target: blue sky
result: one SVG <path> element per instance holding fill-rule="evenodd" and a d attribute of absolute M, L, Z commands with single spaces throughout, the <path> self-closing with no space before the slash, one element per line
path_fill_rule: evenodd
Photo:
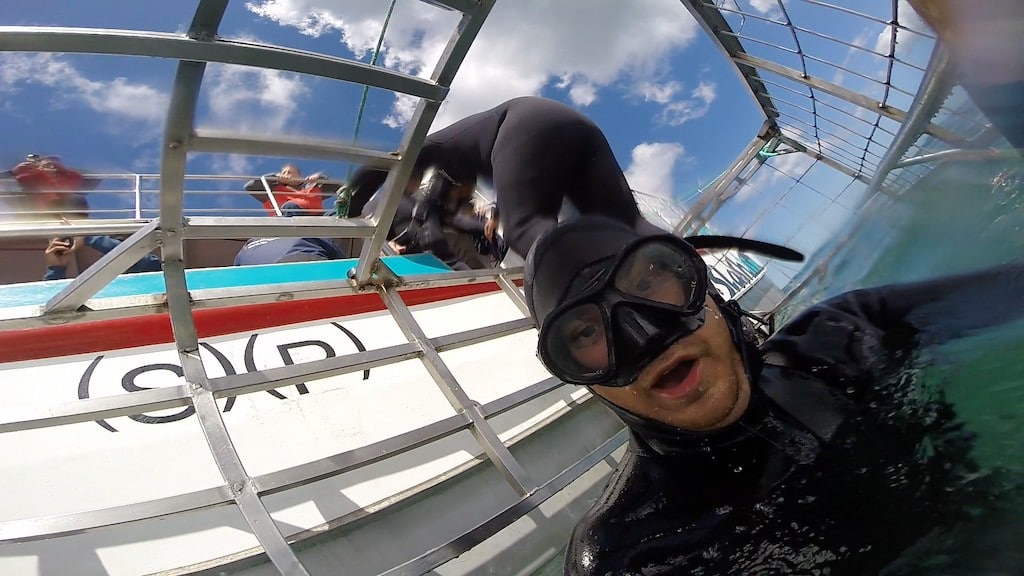
<path fill-rule="evenodd" d="M 455 81 L 434 128 L 518 95 L 538 94 L 568 102 L 591 116 L 605 131 L 633 187 L 669 204 L 687 200 L 728 166 L 761 126 L 762 115 L 735 71 L 677 0 L 499 0 Z M 159 140 L 176 62 L 146 58 L 49 54 L 0 53 L 0 124 L 6 137 L 0 143 L 0 163 L 10 165 L 29 152 L 60 155 L 68 164 L 95 173 L 156 173 L 159 168 Z M 361 87 L 331 80 L 215 64 L 207 68 L 196 127 L 227 129 L 263 137 L 279 134 L 351 141 Z M 229 4 L 220 35 L 369 61 L 388 4 L 381 0 L 237 0 Z M 812 163 L 800 154 L 769 161 L 781 171 L 763 169 L 750 189 L 713 221 L 726 231 L 784 240 L 801 231 L 801 249 L 813 249 L 857 203 L 849 178 L 813 167 L 813 189 L 795 188 L 783 173 L 801 174 Z M 0 24 L 119 28 L 183 32 L 192 18 L 193 2 L 137 2 L 126 0 L 41 0 L 0 16 Z M 428 74 L 457 20 L 455 15 L 414 0 L 399 0 L 391 22 L 380 64 L 415 74 Z M 886 26 L 856 18 L 836 18 L 811 4 L 790 0 L 784 4 L 794 22 L 860 45 L 885 47 Z M 360 132 L 361 146 L 394 149 L 410 109 L 408 101 L 377 89 L 371 90 Z M 189 173 L 252 175 L 275 171 L 285 159 L 213 155 L 191 155 Z M 885 61 L 803 35 L 805 51 L 873 74 Z M 245 195 L 193 194 L 186 205 L 194 208 L 259 207 Z M 780 27 L 730 16 L 734 27 L 749 35 L 782 43 L 792 42 Z M 726 0 L 725 4 L 776 20 L 783 17 L 776 0 Z M 824 66 L 809 72 L 859 91 L 870 91 L 871 82 Z M 746 41 L 748 51 L 793 67 L 798 65 L 791 55 Z M 845 2 L 858 10 L 888 18 L 891 2 L 884 0 Z M 343 177 L 349 166 L 306 159 L 301 168 Z M 927 45 L 903 36 L 899 48 L 919 62 L 927 60 Z M 93 201 L 94 207 L 113 209 L 131 203 L 129 195 Z M 912 93 L 920 72 L 896 69 L 896 76 Z M 189 186 L 218 191 L 236 184 L 205 182 Z M 910 98 L 896 93 L 893 103 L 905 109 Z M 128 188 L 111 180 L 103 188 Z M 779 108 L 800 118 L 799 110 Z M 849 113 L 870 116 L 848 106 Z M 835 200 L 846 190 L 845 202 Z"/>

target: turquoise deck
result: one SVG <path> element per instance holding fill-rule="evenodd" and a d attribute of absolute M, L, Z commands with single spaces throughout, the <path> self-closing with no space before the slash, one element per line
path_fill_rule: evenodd
<path fill-rule="evenodd" d="M 357 258 L 331 261 L 290 263 L 252 266 L 199 269 L 185 271 L 189 290 L 236 288 L 338 280 L 346 279 L 348 272 L 358 264 Z M 0 308 L 43 304 L 74 280 L 69 279 L 0 286 Z M 166 293 L 163 272 L 121 275 L 99 292 L 94 298 L 107 298 L 156 295 Z M 431 254 L 417 254 L 408 256 L 388 256 L 381 259 L 398 275 L 411 276 L 451 272 L 450 268 Z"/>

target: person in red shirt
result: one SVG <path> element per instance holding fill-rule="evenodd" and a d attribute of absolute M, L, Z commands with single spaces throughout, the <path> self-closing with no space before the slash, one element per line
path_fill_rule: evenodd
<path fill-rule="evenodd" d="M 340 185 L 320 182 L 327 178 L 322 172 L 303 177 L 299 168 L 294 164 L 285 164 L 277 174 L 269 174 L 264 177 L 283 216 L 310 215 L 324 215 L 323 198 L 328 195 L 334 196 Z M 271 216 L 278 215 L 261 179 L 253 179 L 246 184 L 245 190 L 250 192 L 253 197 L 260 201 Z"/>
<path fill-rule="evenodd" d="M 8 172 L 17 182 L 24 195 L 23 210 L 37 212 L 54 217 L 83 218 L 87 217 L 89 208 L 84 192 L 95 188 L 100 180 L 87 178 L 77 171 L 64 166 L 58 157 L 29 154 L 24 160 Z"/>

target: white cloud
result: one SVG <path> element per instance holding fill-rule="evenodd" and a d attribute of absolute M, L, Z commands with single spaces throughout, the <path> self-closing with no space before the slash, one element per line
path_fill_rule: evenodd
<path fill-rule="evenodd" d="M 519 0 L 497 3 L 462 65 L 435 123 L 436 128 L 516 96 L 536 94 L 553 83 L 568 91 L 570 100 L 581 107 L 597 100 L 601 90 L 621 81 L 641 82 L 649 79 L 663 66 L 667 56 L 696 38 L 697 25 L 677 0 L 589 0 L 586 4 L 540 0 Z M 377 0 L 252 0 L 245 5 L 251 12 L 311 36 L 325 36 L 336 32 L 347 49 L 364 56 L 375 47 L 386 6 Z M 381 63 L 388 68 L 428 77 L 457 23 L 459 15 L 418 2 L 397 4 L 385 40 Z M 412 107 L 400 97 L 385 123 L 397 126 L 409 120 Z"/>
<path fill-rule="evenodd" d="M 240 176 L 251 175 L 255 160 L 251 157 L 239 154 L 214 155 L 210 162 L 211 169 L 214 174 L 238 175 Z"/>
<path fill-rule="evenodd" d="M 716 84 L 705 81 L 701 81 L 695 89 L 690 94 L 691 98 L 671 101 L 664 107 L 660 120 L 672 126 L 678 126 L 686 122 L 706 115 L 710 108 L 711 103 L 717 98 Z"/>
<path fill-rule="evenodd" d="M 927 31 L 928 27 L 913 9 L 906 0 L 899 0 L 897 7 L 897 15 L 900 25 L 913 30 Z M 924 37 L 917 34 L 897 29 L 896 48 L 897 55 L 907 55 L 913 46 Z M 892 25 L 885 25 L 876 38 L 874 50 L 879 53 L 888 55 L 892 39 Z"/>
<path fill-rule="evenodd" d="M 674 200 L 674 191 L 675 187 L 673 173 L 680 160 L 684 158 L 685 150 L 681 144 L 672 142 L 653 142 L 639 144 L 632 150 L 631 163 L 625 174 L 631 188 L 637 191 L 636 198 L 642 213 L 657 224 L 665 223 L 670 228 L 679 222 L 684 212 L 681 204 Z"/>
<path fill-rule="evenodd" d="M 168 100 L 167 94 L 147 84 L 131 82 L 122 77 L 106 80 L 93 80 L 84 75 L 65 59 L 53 54 L 1 53 L 0 58 L 0 92 L 15 92 L 22 84 L 35 84 L 55 89 L 56 100 L 60 103 L 73 102 L 86 105 L 94 111 L 121 119 L 146 123 L 156 127 L 165 117 Z"/>
<path fill-rule="evenodd" d="M 212 64 L 207 67 L 203 85 L 202 115 L 196 121 L 197 126 L 266 137 L 278 134 L 295 133 L 288 128 L 300 113 L 302 100 L 310 94 L 308 80 L 297 74 L 275 70 L 218 64 Z M 214 172 L 229 174 L 248 174 L 254 169 L 256 158 L 237 154 L 212 156 L 210 167 Z"/>
<path fill-rule="evenodd" d="M 781 16 L 782 14 L 778 4 L 778 0 L 749 0 L 749 3 L 752 8 L 760 14 L 770 18 L 776 18 Z"/>
<path fill-rule="evenodd" d="M 299 75 L 276 70 L 260 69 L 228 65 L 212 65 L 207 68 L 204 84 L 205 101 L 209 109 L 209 116 L 198 123 L 206 127 L 221 127 L 244 133 L 269 134 L 285 132 L 287 127 L 294 119 L 300 108 L 300 100 L 310 92 L 307 84 Z"/>
<path fill-rule="evenodd" d="M 396 96 L 391 112 L 384 118 L 383 123 L 392 128 L 399 128 L 405 125 L 412 116 L 414 112 L 419 99 L 409 95 L 401 94 Z"/>

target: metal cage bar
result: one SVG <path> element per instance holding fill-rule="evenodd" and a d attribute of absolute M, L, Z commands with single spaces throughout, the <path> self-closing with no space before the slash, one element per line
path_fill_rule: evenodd
<path fill-rule="evenodd" d="M 159 241 L 157 228 L 158 222 L 154 221 L 146 225 L 97 261 L 57 294 L 50 298 L 44 307 L 43 314 L 66 312 L 76 310 L 111 281 L 156 247 Z"/>
<path fill-rule="evenodd" d="M 184 178 L 188 139 L 192 131 L 199 92 L 206 66 L 205 62 L 180 61 L 175 79 L 171 102 L 168 109 L 160 174 L 160 227 L 163 234 L 162 253 L 168 310 L 179 359 L 185 378 L 187 391 L 214 460 L 243 517 L 269 558 L 283 575 L 308 576 L 307 572 L 287 542 L 258 496 L 252 489 L 251 481 L 233 444 L 211 390 L 205 368 L 199 354 L 199 344 L 188 291 L 184 265 L 183 212 Z M 227 0 L 201 0 L 189 34 L 191 38 L 213 37 L 216 33 L 227 5 Z"/>
<path fill-rule="evenodd" d="M 74 28 L 17 26 L 0 26 L 0 51 L 58 52 L 158 57 L 186 61 L 230 64 L 280 70 L 362 84 L 437 101 L 444 99 L 448 89 L 428 80 L 368 65 L 360 62 L 292 49 L 217 38 L 203 35 L 188 36 L 151 31 L 113 30 Z"/>
<path fill-rule="evenodd" d="M 704 190 L 682 220 L 672 232 L 677 235 L 684 236 L 695 233 L 713 216 L 715 208 L 711 206 L 717 202 L 720 206 L 721 200 L 728 197 L 728 191 L 742 172 L 753 162 L 758 161 L 760 150 L 770 141 L 769 128 L 770 124 L 766 123 L 756 137 L 749 143 L 723 175 L 710 186 Z"/>
<path fill-rule="evenodd" d="M 380 287 L 379 291 L 394 319 L 408 339 L 419 346 L 422 353 L 421 359 L 428 372 L 456 411 L 468 416 L 472 424 L 471 431 L 495 466 L 519 495 L 530 494 L 534 489 L 526 472 L 493 430 L 480 409 L 479 404 L 471 400 L 450 371 L 432 341 L 425 335 L 408 308 L 395 291 L 386 287 Z"/>

